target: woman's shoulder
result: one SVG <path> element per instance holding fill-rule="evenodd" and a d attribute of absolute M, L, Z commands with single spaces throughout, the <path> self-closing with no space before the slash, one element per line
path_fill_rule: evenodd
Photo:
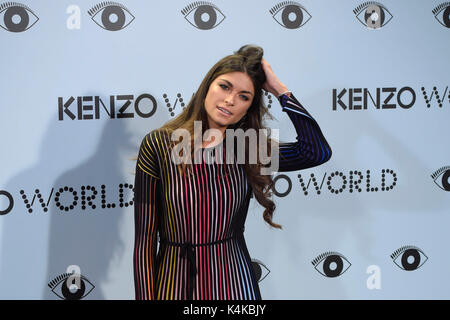
<path fill-rule="evenodd" d="M 168 144 L 169 140 L 169 136 L 166 130 L 163 130 L 159 128 L 158 129 L 154 129 L 149 132 L 142 138 L 141 143 L 139 150 L 139 154 L 150 156 L 151 155 L 160 157 L 162 152 L 167 149 Z"/>
<path fill-rule="evenodd" d="M 157 128 L 158 129 L 154 129 L 149 132 L 144 136 L 144 140 L 147 140 L 153 142 L 167 143 L 168 140 L 170 136 L 169 131 L 168 133 L 167 129 Z"/>
<path fill-rule="evenodd" d="M 151 175 L 156 178 L 159 178 L 160 166 L 161 161 L 165 156 L 165 152 L 167 144 L 167 133 L 165 130 L 157 129 L 153 129 L 144 136 L 141 142 L 137 159 L 137 166 L 143 171 Z"/>

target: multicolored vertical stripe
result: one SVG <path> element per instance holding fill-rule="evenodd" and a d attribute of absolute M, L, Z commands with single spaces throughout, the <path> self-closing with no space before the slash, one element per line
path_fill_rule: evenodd
<path fill-rule="evenodd" d="M 257 300 L 262 298 L 244 237 L 243 232 L 252 190 L 245 174 L 243 166 L 237 163 L 229 164 L 206 161 L 200 164 L 193 164 L 193 176 L 181 176 L 168 153 L 169 137 L 160 130 L 154 130 L 145 136 L 141 144 L 136 167 L 135 186 L 135 245 L 133 258 L 136 299 L 147 299 L 242 300 Z M 290 171 L 315 166 L 328 160 L 331 155 L 331 151 L 317 124 L 295 98 L 292 94 L 280 96 L 280 103 L 291 119 L 298 134 L 296 143 L 280 144 L 280 171 Z M 212 156 L 225 158 L 225 144 L 221 147 L 201 149 L 194 155 L 207 161 Z M 159 235 L 161 242 L 156 241 Z"/>

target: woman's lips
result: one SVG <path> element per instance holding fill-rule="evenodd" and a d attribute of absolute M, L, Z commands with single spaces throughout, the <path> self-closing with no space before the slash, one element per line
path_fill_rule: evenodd
<path fill-rule="evenodd" d="M 222 115 L 227 116 L 231 116 L 232 114 L 228 109 L 218 106 L 217 108 Z M 227 112 L 220 110 L 222 109 L 227 111 L 230 113 L 225 113 Z"/>

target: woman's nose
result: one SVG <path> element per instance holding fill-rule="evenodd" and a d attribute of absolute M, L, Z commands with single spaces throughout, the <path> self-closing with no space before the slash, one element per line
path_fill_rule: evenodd
<path fill-rule="evenodd" d="M 229 94 L 225 99 L 225 101 L 227 104 L 231 104 L 232 106 L 234 97 L 232 94 Z"/>

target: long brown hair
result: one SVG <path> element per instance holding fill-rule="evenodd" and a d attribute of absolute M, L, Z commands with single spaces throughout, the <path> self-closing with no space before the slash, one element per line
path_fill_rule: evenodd
<path fill-rule="evenodd" d="M 267 129 L 269 133 L 266 138 L 269 155 L 271 148 L 270 129 L 263 126 L 263 120 L 266 115 L 270 118 L 273 118 L 264 103 L 262 86 L 266 80 L 265 73 L 261 65 L 261 61 L 263 54 L 263 48 L 253 45 L 245 45 L 236 52 L 221 59 L 210 69 L 202 81 L 198 89 L 188 104 L 178 116 L 164 124 L 160 129 L 167 132 L 170 135 L 174 130 L 182 128 L 187 130 L 190 133 L 191 157 L 194 157 L 194 121 L 201 121 L 203 134 L 209 127 L 207 115 L 204 105 L 205 99 L 211 84 L 218 76 L 231 72 L 239 71 L 245 73 L 251 78 L 255 91 L 252 103 L 248 110 L 246 115 L 236 123 L 227 127 L 230 129 L 235 129 L 240 128 L 244 130 L 253 129 L 257 132 L 261 129 Z M 271 200 L 273 184 L 272 176 L 268 175 L 260 175 L 262 165 L 259 158 L 256 164 L 250 164 L 249 161 L 245 161 L 244 168 L 245 173 L 249 181 L 256 199 L 265 209 L 263 215 L 264 220 L 273 227 L 281 229 L 281 225 L 272 222 L 273 213 L 276 207 L 275 203 Z M 189 173 L 192 169 L 191 164 L 184 161 L 178 165 L 179 171 L 183 174 Z M 249 155 L 249 145 L 245 142 L 245 152 L 247 160 Z M 256 146 L 259 146 L 260 137 L 258 133 L 257 137 L 258 141 Z M 172 140 L 171 148 L 178 142 Z"/>

